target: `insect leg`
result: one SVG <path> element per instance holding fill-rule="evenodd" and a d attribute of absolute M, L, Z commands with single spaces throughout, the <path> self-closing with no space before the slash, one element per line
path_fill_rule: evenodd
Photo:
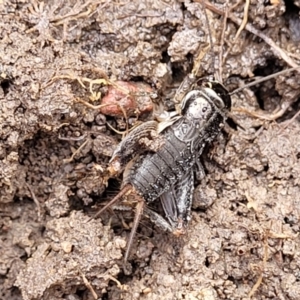
<path fill-rule="evenodd" d="M 126 272 L 126 262 L 127 262 L 130 251 L 134 236 L 136 232 L 140 220 L 142 216 L 145 204 L 145 200 L 139 195 L 138 195 L 130 184 L 126 185 L 125 185 L 121 191 L 108 203 L 92 218 L 95 218 L 108 208 L 117 202 L 124 196 L 129 194 L 133 194 L 134 197 L 137 202 L 135 215 L 132 229 L 129 237 L 125 254 L 124 259 L 124 269 Z"/>
<path fill-rule="evenodd" d="M 94 220 L 96 218 L 103 212 L 108 208 L 119 201 L 121 198 L 127 194 L 128 194 L 132 193 L 133 189 L 133 187 L 132 186 L 128 184 L 129 185 L 125 185 L 121 191 L 100 210 L 93 216 Z"/>
<path fill-rule="evenodd" d="M 200 156 L 196 161 L 196 171 L 195 169 L 196 179 L 199 181 L 201 181 L 203 178 L 204 180 L 205 174 L 206 176 L 204 168 L 200 160 Z"/>
<path fill-rule="evenodd" d="M 136 206 L 136 210 L 133 224 L 127 244 L 127 246 L 124 258 L 124 271 L 126 268 L 126 263 L 128 259 L 132 243 L 137 229 L 141 218 L 143 213 L 143 210 L 145 205 L 145 201 L 141 196 L 137 195 L 135 195 L 136 199 L 138 202 Z"/>
<path fill-rule="evenodd" d="M 118 146 L 113 155 L 110 162 L 108 169 L 111 175 L 114 175 L 120 173 L 131 159 L 138 154 L 144 151 L 149 150 L 155 151 L 155 146 L 158 150 L 160 142 L 158 136 L 157 130 L 158 126 L 158 122 L 154 121 L 149 121 L 140 125 L 132 130 L 121 142 Z"/>

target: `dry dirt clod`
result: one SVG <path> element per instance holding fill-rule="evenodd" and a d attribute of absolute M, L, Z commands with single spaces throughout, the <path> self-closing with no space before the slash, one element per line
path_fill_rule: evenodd
<path fill-rule="evenodd" d="M 300 1 L 259 0 L 243 1 L 205 1 L 214 45 L 214 56 L 208 47 L 208 30 L 200 1 L 162 1 L 150 0 L 114 1 L 92 0 L 14 1 L 0 0 L 0 259 L 0 299 L 30 300 L 67 299 L 71 300 L 100 298 L 111 299 L 233 299 L 277 299 L 300 300 L 300 248 L 299 226 L 300 222 L 300 165 L 299 72 L 293 71 L 233 95 L 233 114 L 239 126 L 220 137 L 205 159 L 206 176 L 199 184 L 190 227 L 186 236 L 176 239 L 155 228 L 146 219 L 142 219 L 134 246 L 140 252 L 132 258 L 132 274 L 125 277 L 120 267 L 128 235 L 121 223 L 130 224 L 133 215 L 127 210 L 104 214 L 99 220 L 86 221 L 92 216 L 90 204 L 100 205 L 113 197 L 119 188 L 119 180 L 107 182 L 103 175 L 112 154 L 121 137 L 116 132 L 126 133 L 127 128 L 151 114 L 153 92 L 159 95 L 154 103 L 172 110 L 175 91 L 185 75 L 191 70 L 198 51 L 203 51 L 197 75 L 212 75 L 212 57 L 216 57 L 215 68 L 223 60 L 221 76 L 225 84 L 231 91 L 253 77 L 262 77 L 299 64 L 299 15 Z M 95 110 L 81 104 L 79 99 L 90 104 L 109 104 Z"/>

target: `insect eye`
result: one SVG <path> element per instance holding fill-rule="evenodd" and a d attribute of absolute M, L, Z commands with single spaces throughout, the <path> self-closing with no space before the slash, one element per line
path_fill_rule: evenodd
<path fill-rule="evenodd" d="M 206 112 L 207 111 L 207 107 L 203 107 L 202 110 L 202 112 Z"/>

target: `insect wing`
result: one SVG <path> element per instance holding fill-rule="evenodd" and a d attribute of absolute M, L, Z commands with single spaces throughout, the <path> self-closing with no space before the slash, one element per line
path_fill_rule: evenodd
<path fill-rule="evenodd" d="M 187 172 L 182 179 L 172 186 L 170 190 L 163 194 L 160 198 L 163 209 L 166 217 L 172 228 L 172 232 L 176 235 L 180 235 L 184 233 L 190 219 L 190 213 L 191 209 L 194 186 L 194 172 Z"/>

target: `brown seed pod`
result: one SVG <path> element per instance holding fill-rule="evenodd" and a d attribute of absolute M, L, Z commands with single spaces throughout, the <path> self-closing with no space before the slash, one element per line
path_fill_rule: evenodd
<path fill-rule="evenodd" d="M 111 116 L 118 117 L 124 116 L 124 111 L 127 117 L 129 116 L 138 115 L 151 112 L 153 109 L 153 104 L 150 96 L 153 92 L 150 86 L 144 83 L 138 82 L 131 82 L 117 81 L 113 86 L 109 86 L 107 95 L 103 97 L 101 104 L 104 105 L 101 109 L 101 113 Z"/>

